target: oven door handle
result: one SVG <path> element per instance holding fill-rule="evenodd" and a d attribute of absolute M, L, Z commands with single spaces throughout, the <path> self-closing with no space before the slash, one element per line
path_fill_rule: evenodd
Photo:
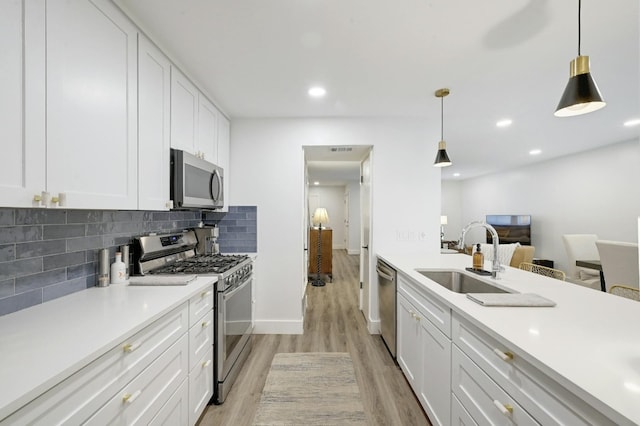
<path fill-rule="evenodd" d="M 233 287 L 231 287 L 227 290 L 222 293 L 223 299 L 224 300 L 226 300 L 231 297 L 236 293 L 241 290 L 244 286 L 251 283 L 251 279 L 249 276 L 249 278 Z"/>

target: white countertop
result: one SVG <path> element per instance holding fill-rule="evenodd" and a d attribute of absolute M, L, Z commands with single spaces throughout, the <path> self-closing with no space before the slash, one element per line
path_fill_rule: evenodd
<path fill-rule="evenodd" d="M 377 254 L 397 269 L 419 282 L 436 298 L 464 317 L 472 321 L 493 337 L 518 351 L 522 357 L 618 424 L 640 424 L 640 303 L 598 291 L 513 268 L 508 266 L 497 281 L 487 276 L 478 278 L 520 293 L 534 293 L 555 301 L 556 307 L 484 307 L 468 299 L 466 295 L 451 292 L 418 273 L 413 269 L 463 269 L 471 265 L 471 257 L 463 254 L 440 254 L 424 256 Z M 491 264 L 487 261 L 484 269 L 491 270 Z"/>
<path fill-rule="evenodd" d="M 202 276 L 185 286 L 143 286 L 111 285 L 105 288 L 95 287 L 0 317 L 0 419 L 2 419 L 110 349 L 124 339 L 134 334 L 183 303 L 217 280 L 215 276 Z"/>

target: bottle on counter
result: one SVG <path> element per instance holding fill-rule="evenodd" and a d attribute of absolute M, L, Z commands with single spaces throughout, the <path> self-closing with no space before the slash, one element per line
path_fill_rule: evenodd
<path fill-rule="evenodd" d="M 473 269 L 480 270 L 482 270 L 484 265 L 484 255 L 481 251 L 481 245 L 478 243 L 476 247 L 476 251 L 473 254 L 472 259 L 473 265 Z"/>
<path fill-rule="evenodd" d="M 111 284 L 121 284 L 126 283 L 126 266 L 122 260 L 122 256 L 121 252 L 116 252 L 115 256 L 115 260 L 111 266 Z"/>

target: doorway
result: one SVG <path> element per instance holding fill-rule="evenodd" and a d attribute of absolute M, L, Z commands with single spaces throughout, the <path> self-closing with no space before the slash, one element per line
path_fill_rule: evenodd
<path fill-rule="evenodd" d="M 349 255 L 357 255 L 359 259 L 359 272 L 360 282 L 359 307 L 368 319 L 369 257 L 368 243 L 371 237 L 370 221 L 371 217 L 370 190 L 371 192 L 370 157 L 372 146 L 358 146 L 303 146 L 305 174 L 304 191 L 305 197 L 304 201 L 305 223 L 307 227 L 304 238 L 305 258 L 307 262 L 314 260 L 308 258 L 308 237 L 312 224 L 311 219 L 316 208 L 321 207 L 326 208 L 329 215 L 329 225 L 333 232 L 332 249 L 345 249 Z M 367 172 L 366 185 L 363 171 Z M 366 193 L 363 197 L 363 188 Z"/>

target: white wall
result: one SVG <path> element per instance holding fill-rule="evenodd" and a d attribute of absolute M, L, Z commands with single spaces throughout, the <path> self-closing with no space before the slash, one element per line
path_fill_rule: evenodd
<path fill-rule="evenodd" d="M 473 220 L 484 220 L 486 214 L 532 214 L 532 242 L 535 247 L 535 257 L 555 260 L 556 268 L 567 270 L 567 259 L 561 236 L 568 233 L 596 233 L 601 239 L 638 242 L 638 214 L 640 210 L 640 144 L 638 139 L 626 142 L 610 145 L 606 147 L 505 172 L 463 181 L 459 188 L 447 183 L 443 185 L 443 206 L 454 206 L 456 193 L 459 197 L 463 225 Z"/>
<path fill-rule="evenodd" d="M 350 182 L 347 186 L 346 190 L 349 195 L 349 231 L 347 248 L 348 254 L 355 255 L 360 253 L 361 241 L 361 223 L 360 216 L 361 218 L 360 199 L 360 186 L 359 182 Z"/>
<path fill-rule="evenodd" d="M 329 222 L 327 226 L 332 229 L 332 249 L 346 249 L 344 219 L 345 215 L 344 202 L 345 186 L 309 186 L 309 198 L 311 202 L 313 198 L 318 205 L 316 206 L 310 202 L 310 213 L 311 217 L 316 207 L 324 207 L 327 211 L 329 218 Z"/>
<path fill-rule="evenodd" d="M 463 187 L 463 181 L 456 181 L 448 180 L 442 182 L 442 187 L 441 214 L 447 216 L 448 224 L 444 226 L 444 240 L 449 241 L 458 240 L 460 236 L 462 228 L 467 223 L 463 223 L 462 200 L 461 192 Z"/>
<path fill-rule="evenodd" d="M 425 138 L 428 133 L 425 119 L 240 119 L 232 121 L 231 148 L 230 205 L 258 205 L 258 244 L 259 268 L 256 272 L 256 333 L 302 333 L 302 316 L 301 301 L 306 277 L 303 252 L 304 215 L 303 210 L 304 189 L 303 145 L 373 145 L 372 224 L 370 275 L 375 281 L 375 254 L 379 251 L 402 253 L 410 252 L 435 253 L 439 247 L 440 186 L 440 170 L 431 166 L 432 158 L 437 147 L 437 135 L 430 144 Z M 372 281 L 371 288 L 369 325 L 378 321 L 377 289 L 376 282 Z"/>

